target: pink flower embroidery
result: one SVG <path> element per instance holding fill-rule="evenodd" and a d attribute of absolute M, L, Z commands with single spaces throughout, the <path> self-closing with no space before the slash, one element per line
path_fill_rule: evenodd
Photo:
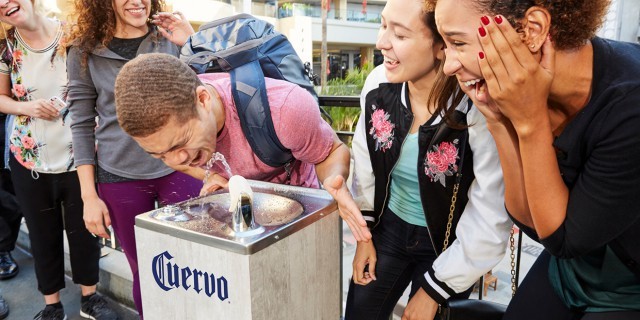
<path fill-rule="evenodd" d="M 424 163 L 425 169 L 425 174 L 430 178 L 431 182 L 439 181 L 446 188 L 445 177 L 448 176 L 452 176 L 459 170 L 455 160 L 459 159 L 457 144 L 458 144 L 458 139 L 456 139 L 452 142 L 443 142 L 436 146 L 432 146 L 433 150 L 427 152 Z"/>
<path fill-rule="evenodd" d="M 392 145 L 394 137 L 394 131 L 395 125 L 388 120 L 390 115 L 381 109 L 377 109 L 373 106 L 374 111 L 372 115 L 372 119 L 370 121 L 372 124 L 369 134 L 376 140 L 376 147 L 375 151 L 382 150 L 380 151 L 384 152 L 389 149 Z"/>
<path fill-rule="evenodd" d="M 12 91 L 16 98 L 20 98 L 26 95 L 26 91 L 23 85 L 21 84 L 14 84 L 13 87 Z"/>
<path fill-rule="evenodd" d="M 13 52 L 13 58 L 17 64 L 22 62 L 23 52 L 20 50 L 16 50 L 14 51 Z"/>
<path fill-rule="evenodd" d="M 22 136 L 21 139 L 22 145 L 24 149 L 33 149 L 34 145 L 35 147 L 35 143 L 34 141 L 31 137 L 27 136 Z"/>

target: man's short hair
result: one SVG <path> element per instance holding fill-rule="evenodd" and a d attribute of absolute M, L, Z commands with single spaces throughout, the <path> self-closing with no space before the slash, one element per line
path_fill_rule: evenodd
<path fill-rule="evenodd" d="M 167 124 L 173 119 L 179 123 L 184 123 L 197 117 L 196 97 L 196 88 L 202 84 L 194 71 L 176 57 L 161 53 L 142 54 L 125 64 L 117 76 L 115 84 L 115 95 L 116 111 L 119 124 L 125 132 L 134 137 L 146 137 L 156 132 Z"/>

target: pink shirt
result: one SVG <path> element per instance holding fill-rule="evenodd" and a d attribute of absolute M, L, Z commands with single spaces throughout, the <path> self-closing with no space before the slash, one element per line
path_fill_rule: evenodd
<path fill-rule="evenodd" d="M 285 81 L 265 78 L 269 104 L 276 133 L 282 145 L 291 150 L 296 160 L 292 167 L 290 185 L 319 188 L 314 165 L 324 160 L 329 154 L 333 145 L 334 131 L 321 117 L 317 104 L 313 98 L 307 91 L 296 85 Z M 286 183 L 286 173 L 283 168 L 275 168 L 267 165 L 260 160 L 252 150 L 242 130 L 231 91 L 230 75 L 223 73 L 199 75 L 201 81 L 214 87 L 217 91 L 225 107 L 225 124 L 217 139 L 216 151 L 224 155 L 231 169 L 233 175 L 240 175 L 249 179 L 280 183 Z M 212 169 L 228 179 L 228 175 L 220 163 L 216 162 Z"/>

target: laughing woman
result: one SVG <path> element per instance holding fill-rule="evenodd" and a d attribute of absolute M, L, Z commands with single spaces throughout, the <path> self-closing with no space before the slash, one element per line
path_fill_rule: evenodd
<path fill-rule="evenodd" d="M 424 2 L 419 0 L 388 0 L 382 13 L 382 21 L 376 45 L 384 56 L 384 65 L 376 68 L 368 77 L 361 95 L 362 114 L 357 126 L 353 143 L 354 171 L 354 195 L 359 207 L 347 196 L 335 197 L 342 211 L 348 208 L 357 215 L 362 211 L 372 235 L 371 242 L 359 237 L 353 264 L 353 277 L 347 298 L 346 319 L 388 319 L 400 297 L 411 282 L 410 300 L 404 312 L 403 319 L 433 319 L 438 307 L 452 297 L 468 297 L 470 288 L 481 276 L 493 268 L 504 255 L 511 224 L 504 209 L 502 177 L 495 144 L 487 129 L 482 115 L 460 91 L 455 92 L 455 82 L 438 82 L 444 44 L 435 27 L 434 14 L 424 11 Z M 430 98 L 431 92 L 446 89 L 453 97 L 442 106 L 437 106 Z M 440 110 L 450 109 L 458 116 L 452 123 L 443 121 Z"/>
<path fill-rule="evenodd" d="M 505 319 L 640 319 L 640 147 L 640 45 L 603 39 L 595 36 L 606 14 L 609 1 L 599 0 L 434 0 L 437 26 L 447 45 L 445 72 L 456 77 L 462 87 L 486 116 L 489 129 L 496 141 L 504 173 L 506 206 L 516 223 L 531 237 L 540 241 L 546 249 L 530 270 L 509 307 Z"/>
<path fill-rule="evenodd" d="M 121 67 L 139 54 L 157 52 L 178 55 L 178 45 L 182 45 L 193 31 L 187 20 L 170 15 L 175 23 L 168 26 L 168 29 L 155 27 L 149 19 L 160 12 L 163 2 L 159 0 L 114 0 L 110 1 L 76 0 L 77 25 L 72 32 L 73 40 L 68 59 L 69 83 L 69 106 L 72 113 L 71 129 L 78 173 L 84 202 L 84 219 L 87 229 L 98 236 L 108 238 L 106 227 L 112 224 L 115 233 L 125 253 L 134 276 L 133 297 L 138 312 L 142 315 L 134 230 L 135 215 L 154 209 L 156 201 L 162 205 L 178 202 L 199 194 L 201 183 L 197 180 L 164 165 L 161 160 L 153 158 L 142 150 L 119 126 L 116 117 L 114 97 L 115 79 Z M 153 85 L 153 79 L 149 79 L 149 85 Z"/>

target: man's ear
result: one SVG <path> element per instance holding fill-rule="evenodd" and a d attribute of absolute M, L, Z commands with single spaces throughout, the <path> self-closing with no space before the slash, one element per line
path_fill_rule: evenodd
<path fill-rule="evenodd" d="M 528 46 L 529 50 L 533 53 L 538 52 L 544 43 L 549 33 L 551 20 L 551 16 L 547 9 L 537 6 L 533 6 L 527 10 L 522 21 L 523 35 L 523 43 Z"/>
<path fill-rule="evenodd" d="M 199 108 L 200 107 L 204 107 L 205 109 L 210 108 L 211 108 L 211 100 L 212 98 L 209 92 L 204 85 L 199 85 L 196 89 L 196 96 Z"/>

